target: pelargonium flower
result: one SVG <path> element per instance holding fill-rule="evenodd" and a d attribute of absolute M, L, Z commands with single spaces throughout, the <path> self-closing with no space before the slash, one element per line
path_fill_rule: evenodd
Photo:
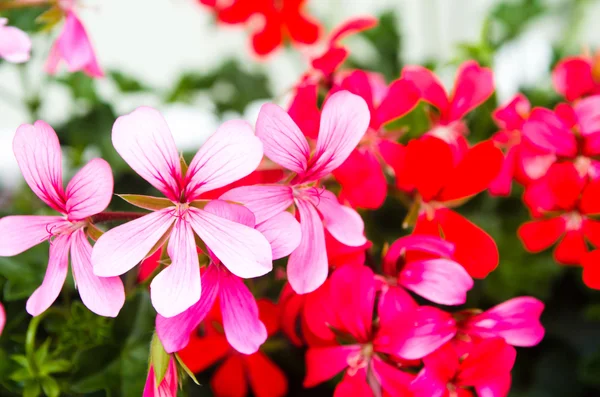
<path fill-rule="evenodd" d="M 62 155 L 59 141 L 53 129 L 43 121 L 38 121 L 33 125 L 24 124 L 18 128 L 13 141 L 13 151 L 25 180 L 36 195 L 55 211 L 60 212 L 63 216 L 8 216 L 0 219 L 0 233 L 3 237 L 0 242 L 0 256 L 14 256 L 46 240 L 50 241 L 50 253 L 47 271 L 42 284 L 27 301 L 27 311 L 32 315 L 37 316 L 51 306 L 58 296 L 67 276 L 70 250 L 73 275 L 83 303 L 92 311 L 100 315 L 115 317 L 123 306 L 125 298 L 123 285 L 119 277 L 98 277 L 93 272 L 91 261 L 92 248 L 86 234 L 86 228 L 90 226 L 90 218 L 106 209 L 111 199 L 113 191 L 113 179 L 110 167 L 107 162 L 101 159 L 93 159 L 75 175 L 64 190 L 62 175 Z"/>
<path fill-rule="evenodd" d="M 304 382 L 304 387 L 313 387 L 331 378 L 344 371 L 343 379 L 336 387 L 335 395 L 350 395 L 373 396 L 373 392 L 367 380 L 367 374 L 372 373 L 383 391 L 391 395 L 405 395 L 413 378 L 411 374 L 401 371 L 388 356 L 394 356 L 394 351 L 388 348 L 395 345 L 394 339 L 398 332 L 398 328 L 390 328 L 394 323 L 379 321 L 379 327 L 374 326 L 373 318 L 377 288 L 373 272 L 367 266 L 344 266 L 334 272 L 330 278 L 329 295 L 321 306 L 328 326 L 343 340 L 349 341 L 348 344 L 339 344 L 335 338 L 330 344 L 322 346 L 310 346 L 306 353 L 306 376 Z M 390 307 L 390 311 L 396 315 L 403 315 Z"/>
<path fill-rule="evenodd" d="M 582 277 L 583 281 L 588 287 L 593 289 L 600 290 L 600 250 L 597 249 L 585 254 L 581 258 L 581 265 L 583 268 Z"/>
<path fill-rule="evenodd" d="M 420 99 L 420 93 L 412 83 L 404 79 L 397 79 L 388 86 L 376 76 L 368 75 L 365 71 L 358 70 L 350 74 L 340 83 L 339 88 L 346 90 L 362 97 L 368 105 L 370 112 L 370 121 L 369 128 L 360 143 L 343 164 L 332 173 L 342 187 L 340 197 L 354 206 L 371 209 L 379 208 L 383 203 L 387 195 L 387 182 L 384 170 L 390 168 L 402 153 L 403 147 L 396 142 L 399 133 L 386 132 L 383 128 L 384 124 L 399 118 L 406 114 L 416 106 Z"/>
<path fill-rule="evenodd" d="M 201 290 L 198 255 L 196 250 L 195 233 L 217 259 L 234 274 L 245 279 L 267 274 L 272 268 L 272 254 L 269 242 L 258 230 L 222 217 L 205 208 L 210 200 L 199 200 L 202 193 L 224 186 L 246 176 L 256 169 L 262 158 L 262 144 L 247 123 L 240 121 L 227 121 L 208 139 L 197 153 L 187 169 L 182 169 L 181 161 L 167 123 L 159 112 L 151 108 L 141 107 L 129 114 L 118 118 L 113 127 L 112 138 L 116 151 L 138 173 L 168 198 L 138 197 L 129 201 L 154 212 L 109 230 L 98 239 L 91 257 L 95 274 L 103 276 L 118 276 L 128 271 L 168 240 L 167 251 L 172 263 L 157 275 L 151 283 L 151 296 L 154 307 L 162 316 L 171 317 L 181 313 L 200 300 Z"/>
<path fill-rule="evenodd" d="M 600 178 L 600 162 L 596 159 L 600 153 L 600 123 L 597 115 L 600 110 L 600 94 L 582 99 L 573 105 L 562 103 L 557 106 L 554 111 L 543 108 L 534 108 L 522 128 L 524 140 L 521 153 L 524 169 L 528 176 L 533 179 L 538 179 L 546 174 L 551 165 L 558 161 L 570 161 L 574 162 L 581 174 L 586 174 L 593 178 Z M 535 151 L 530 156 L 523 151 L 527 149 Z"/>
<path fill-rule="evenodd" d="M 176 397 L 178 388 L 178 378 L 176 365 L 174 357 L 169 357 L 169 363 L 165 374 L 159 385 L 156 384 L 156 377 L 154 367 L 150 365 L 146 382 L 143 393 L 143 397 Z"/>
<path fill-rule="evenodd" d="M 279 1 L 267 0 L 237 0 L 229 1 L 226 5 L 222 5 L 220 1 L 201 1 L 206 5 L 212 7 L 216 12 L 218 20 L 227 24 L 239 24 L 248 22 L 251 17 L 259 16 L 262 20 L 261 29 L 252 32 L 252 46 L 256 54 L 260 56 L 268 55 L 283 44 L 284 39 L 290 39 L 293 43 L 312 44 L 318 40 L 321 28 L 319 24 L 304 12 L 305 0 L 283 0 Z"/>
<path fill-rule="evenodd" d="M 595 215 L 600 214 L 600 180 L 590 180 L 586 177 L 581 175 L 574 164 L 566 162 L 554 164 L 549 170 L 546 176 L 528 187 L 524 196 L 524 200 L 535 217 L 534 220 L 525 223 L 519 227 L 518 234 L 526 249 L 531 252 L 541 252 L 559 241 L 554 252 L 554 257 L 557 262 L 564 264 L 579 264 L 583 255 L 588 251 L 586 240 L 590 242 L 596 247 L 600 247 L 600 221 L 595 219 Z"/>
<path fill-rule="evenodd" d="M 339 241 L 347 246 L 361 246 L 367 242 L 363 234 L 364 225 L 360 215 L 350 208 L 341 205 L 335 195 L 324 188 L 318 186 L 319 180 L 328 175 L 345 161 L 365 133 L 369 123 L 369 111 L 363 99 L 346 91 L 334 93 L 325 103 L 321 118 L 320 129 L 315 151 L 311 154 L 309 144 L 298 127 L 283 109 L 273 104 L 264 104 L 259 114 L 256 129 L 257 135 L 263 142 L 266 156 L 276 163 L 293 172 L 289 184 L 261 185 L 236 188 L 223 195 L 221 199 L 245 204 L 255 215 L 258 224 L 293 206 L 297 207 L 302 233 L 300 245 L 290 255 L 287 267 L 288 280 L 296 292 L 305 293 L 313 291 L 325 281 L 328 273 L 328 260 L 325 245 L 324 227 Z"/>
<path fill-rule="evenodd" d="M 103 77 L 104 74 L 97 61 L 95 53 L 86 31 L 83 25 L 73 10 L 71 2 L 65 2 L 69 5 L 65 10 L 66 15 L 64 25 L 62 30 L 52 47 L 45 68 L 47 73 L 52 74 L 56 74 L 60 61 L 64 60 L 67 65 L 68 72 L 73 72 L 82 71 L 91 77 Z"/>
<path fill-rule="evenodd" d="M 216 397 L 243 397 L 247 395 L 249 387 L 256 397 L 283 397 L 287 392 L 288 384 L 284 373 L 264 352 L 260 351 L 248 355 L 239 353 L 231 348 L 227 340 L 218 329 L 221 321 L 217 312 L 213 311 L 205 321 L 199 333 L 193 333 L 187 346 L 179 352 L 180 357 L 192 372 L 197 373 L 202 371 L 222 360 L 210 382 L 212 390 Z M 262 299 L 257 302 L 261 321 L 265 326 L 266 332 L 270 337 L 279 331 L 278 308 L 268 300 Z"/>
<path fill-rule="evenodd" d="M 0 18 L 0 58 L 12 63 L 21 63 L 29 61 L 32 44 L 28 35 L 17 27 L 7 26 L 8 20 L 5 18 Z"/>
<path fill-rule="evenodd" d="M 510 388 L 511 380 L 510 374 L 516 358 L 516 350 L 500 338 L 484 340 L 473 345 L 466 357 L 451 345 L 446 345 L 428 356 L 424 358 L 424 367 L 410 386 L 410 390 L 415 397 L 445 397 L 449 396 L 474 397 L 474 394 L 470 391 L 473 387 L 479 396 L 506 397 Z"/>
<path fill-rule="evenodd" d="M 465 303 L 467 291 L 473 287 L 473 281 L 463 266 L 452 259 L 455 248 L 453 244 L 436 236 L 414 235 L 400 238 L 391 245 L 386 254 L 383 263 L 383 280 L 386 284 L 386 290 L 390 288 L 405 288 L 435 303 L 447 305 L 459 305 Z"/>
<path fill-rule="evenodd" d="M 599 57 L 597 53 L 594 57 L 586 56 L 576 56 L 563 58 L 556 66 L 552 73 L 552 80 L 556 91 L 565 97 L 568 101 L 572 101 L 588 95 L 600 94 L 600 78 L 598 66 Z"/>
<path fill-rule="evenodd" d="M 170 353 L 181 350 L 188 344 L 190 336 L 211 310 L 217 298 L 222 316 L 223 330 L 230 345 L 238 351 L 245 354 L 255 353 L 268 336 L 265 327 L 259 320 L 257 307 L 253 295 L 240 278 L 236 276 L 223 266 L 218 258 L 209 252 L 211 262 L 202 276 L 202 282 L 204 289 L 199 301 L 179 315 L 169 318 L 158 315 L 156 321 L 156 331 L 166 351 Z M 268 239 L 272 248 L 273 260 L 288 256 L 299 244 L 301 238 L 300 225 L 289 212 L 283 212 L 256 226 Z M 232 221 L 251 227 L 255 227 L 254 215 L 247 208 L 219 200 L 215 200 L 207 204 L 205 209 Z"/>
<path fill-rule="evenodd" d="M 505 105 L 498 108 L 491 114 L 497 126 L 501 128 L 492 138 L 495 144 L 504 151 L 504 160 L 500 171 L 497 177 L 493 180 L 489 186 L 490 195 L 505 196 L 510 194 L 513 178 L 522 183 L 526 183 L 529 178 L 525 175 L 521 151 L 522 127 L 529 115 L 531 108 L 530 104 L 527 98 L 523 94 L 518 94 Z"/>
<path fill-rule="evenodd" d="M 439 79 L 433 72 L 421 66 L 405 66 L 402 71 L 401 77 L 413 83 L 420 91 L 422 99 L 438 109 L 438 114 L 432 115 L 433 127 L 428 133 L 446 141 L 458 150 L 467 145 L 463 135 L 467 130 L 461 119 L 468 113 L 483 103 L 492 95 L 494 88 L 493 75 L 490 69 L 482 67 L 475 61 L 465 61 L 459 68 L 456 75 L 453 91 L 448 95 Z"/>
<path fill-rule="evenodd" d="M 414 234 L 443 235 L 445 240 L 452 242 L 455 246 L 454 260 L 462 264 L 472 277 L 483 278 L 497 266 L 499 260 L 497 247 L 493 239 L 484 231 L 457 213 L 447 208 L 459 205 L 472 196 L 486 189 L 499 172 L 503 159 L 501 151 L 490 140 L 481 142 L 470 148 L 458 151 L 452 150 L 449 144 L 433 136 L 426 136 L 410 141 L 406 147 L 403 157 L 397 160 L 395 169 L 397 188 L 414 196 L 417 217 Z"/>

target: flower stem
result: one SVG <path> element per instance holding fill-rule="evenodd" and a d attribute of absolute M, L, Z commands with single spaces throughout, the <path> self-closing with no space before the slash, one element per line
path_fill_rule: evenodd
<path fill-rule="evenodd" d="M 136 212 L 103 212 L 92 216 L 91 219 L 92 223 L 96 223 L 118 221 L 125 221 L 137 219 L 147 214 L 146 213 Z"/>

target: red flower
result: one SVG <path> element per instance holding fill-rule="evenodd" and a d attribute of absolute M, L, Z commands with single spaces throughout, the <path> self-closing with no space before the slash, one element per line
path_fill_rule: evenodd
<path fill-rule="evenodd" d="M 261 28 L 252 32 L 252 47 L 257 55 L 264 56 L 269 54 L 282 45 L 285 39 L 290 39 L 293 43 L 306 44 L 312 44 L 317 41 L 321 30 L 319 24 L 311 19 L 303 10 L 306 0 L 235 0 L 226 6 L 221 6 L 218 0 L 201 0 L 202 3 L 215 9 L 219 21 L 228 24 L 240 24 L 248 22 L 251 17 L 258 16 L 262 19 L 263 23 Z"/>
<path fill-rule="evenodd" d="M 554 252 L 554 257 L 557 262 L 564 264 L 579 264 L 583 255 L 587 252 L 586 239 L 596 246 L 600 246 L 600 222 L 593 219 L 590 215 L 600 214 L 600 180 L 589 181 L 587 177 L 583 177 L 572 163 L 557 163 L 552 166 L 545 177 L 528 186 L 523 199 L 530 209 L 533 215 L 537 218 L 522 225 L 518 230 L 518 234 L 526 249 L 532 252 L 539 252 L 548 248 L 560 240 Z"/>
<path fill-rule="evenodd" d="M 204 336 L 192 335 L 189 344 L 179 352 L 181 358 L 191 371 L 195 373 L 203 371 L 218 361 L 223 360 L 211 379 L 211 387 L 216 397 L 243 397 L 248 395 L 248 387 L 256 397 L 281 397 L 287 394 L 287 380 L 284 373 L 261 351 L 248 355 L 244 355 L 236 351 L 228 344 L 227 340 L 221 331 L 222 327 L 219 320 L 218 312 L 213 312 L 211 318 L 206 320 L 204 324 Z M 274 304 L 266 300 L 258 300 L 258 304 L 261 320 L 265 325 L 270 336 L 274 334 L 279 330 L 278 309 Z"/>
<path fill-rule="evenodd" d="M 502 164 L 503 156 L 501 152 L 492 141 L 485 141 L 463 151 L 457 152 L 453 155 L 452 150 L 447 143 L 433 136 L 426 136 L 409 142 L 401 159 L 396 166 L 396 175 L 398 188 L 412 195 L 417 201 L 419 212 L 414 233 L 441 236 L 455 245 L 454 259 L 463 265 L 472 277 L 483 278 L 497 266 L 499 258 L 497 246 L 491 237 L 480 228 L 447 207 L 456 206 L 472 196 L 486 189 L 498 173 Z"/>
<path fill-rule="evenodd" d="M 589 56 L 584 56 L 568 57 L 561 60 L 555 68 L 552 74 L 552 81 L 557 92 L 561 94 L 570 102 L 587 95 L 600 94 L 600 79 L 599 58 L 597 53 L 593 58 Z"/>

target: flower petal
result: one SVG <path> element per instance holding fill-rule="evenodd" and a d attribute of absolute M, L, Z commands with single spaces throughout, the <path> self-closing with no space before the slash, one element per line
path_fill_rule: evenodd
<path fill-rule="evenodd" d="M 299 174 L 303 174 L 307 171 L 308 160 L 310 153 L 310 149 L 307 141 L 302 132 L 287 112 L 277 105 L 268 103 L 261 107 L 256 124 L 256 134 L 260 139 L 264 146 L 264 154 L 273 161 L 283 167 Z"/>
<path fill-rule="evenodd" d="M 316 347 L 309 348 L 306 353 L 306 375 L 303 384 L 306 388 L 313 387 L 332 378 L 343 370 L 349 365 L 348 360 L 351 356 L 360 352 L 360 345 L 346 345 L 344 346 Z"/>
<path fill-rule="evenodd" d="M 250 384 L 255 396 L 264 397 L 282 397 L 287 395 L 288 387 L 288 382 L 285 373 L 262 352 L 259 352 L 245 357 L 246 368 Z"/>
<path fill-rule="evenodd" d="M 174 140 L 164 117 L 156 110 L 149 107 L 140 107 L 132 112 L 117 119 L 112 130 L 112 141 L 115 148 L 120 155 L 134 171 L 160 191 L 170 199 L 179 202 L 180 196 L 182 175 L 180 159 Z"/>
<path fill-rule="evenodd" d="M 180 314 L 199 301 L 201 294 L 201 285 L 198 256 L 193 232 L 189 221 L 183 217 L 179 217 L 176 221 L 168 243 L 167 250 L 172 262 L 169 266 L 161 271 L 153 280 L 150 286 L 152 304 L 158 313 L 167 318 Z"/>
<path fill-rule="evenodd" d="M 58 216 L 8 216 L 0 219 L 0 236 L 3 236 L 0 240 L 0 256 L 12 256 L 17 255 L 42 242 L 51 237 L 52 230 L 55 226 L 65 222 L 63 218 Z"/>
<path fill-rule="evenodd" d="M 119 277 L 99 277 L 94 274 L 91 261 L 92 248 L 84 231 L 80 229 L 73 234 L 71 244 L 72 269 L 74 278 L 82 300 L 86 307 L 96 314 L 109 317 L 116 317 L 125 302 L 125 293 L 122 281 Z"/>
<path fill-rule="evenodd" d="M 489 68 L 481 67 L 473 60 L 465 62 L 460 66 L 456 77 L 455 86 L 452 94 L 448 118 L 452 121 L 460 119 L 469 112 L 487 100 L 492 94 L 494 90 L 494 84 L 492 72 Z"/>
<path fill-rule="evenodd" d="M 145 215 L 140 218 L 116 227 L 106 232 L 99 238 L 94 246 L 92 254 L 92 262 L 95 274 L 102 277 L 118 276 L 127 272 L 147 256 L 156 244 L 170 229 L 175 219 L 174 214 L 175 208 L 168 208 Z"/>
<path fill-rule="evenodd" d="M 421 97 L 421 93 L 413 83 L 403 78 L 392 81 L 389 87 L 386 95 L 376 110 L 376 116 L 377 124 L 381 125 L 402 117 L 416 107 Z"/>
<path fill-rule="evenodd" d="M 457 385 L 470 386 L 484 385 L 489 382 L 493 382 L 497 378 L 510 373 L 516 358 L 516 350 L 505 342 L 502 338 L 493 338 L 491 339 L 485 339 L 475 344 L 469 354 L 461 363 L 461 370 L 457 375 L 456 381 Z"/>
<path fill-rule="evenodd" d="M 519 227 L 517 233 L 525 248 L 531 252 L 539 252 L 548 248 L 554 244 L 562 235 L 565 231 L 566 224 L 564 218 L 560 217 L 553 218 L 542 220 L 535 220 L 525 223 Z"/>
<path fill-rule="evenodd" d="M 448 98 L 442 84 L 433 72 L 421 66 L 413 65 L 403 67 L 401 77 L 413 83 L 420 92 L 422 99 L 439 109 L 441 113 L 446 112 L 449 106 Z"/>
<path fill-rule="evenodd" d="M 1 335 L 5 325 L 6 321 L 6 314 L 3 306 L 0 302 L 0 335 Z"/>
<path fill-rule="evenodd" d="M 292 190 L 289 186 L 279 185 L 256 185 L 252 186 L 245 186 L 232 189 L 221 196 L 220 199 L 228 201 L 240 203 L 244 205 L 254 213 L 256 219 L 256 223 L 261 223 L 284 211 L 293 204 L 293 194 Z"/>
<path fill-rule="evenodd" d="M 583 267 L 583 275 L 582 275 L 584 283 L 590 288 L 598 290 L 600 289 L 600 250 L 594 250 L 584 255 L 581 260 L 581 264 Z"/>
<path fill-rule="evenodd" d="M 345 245 L 354 247 L 361 246 L 367 242 L 364 236 L 364 222 L 358 213 L 354 210 L 348 207 L 341 205 L 335 195 L 328 190 L 316 188 L 310 188 L 302 190 L 311 200 L 323 218 L 323 224 L 335 239 Z"/>
<path fill-rule="evenodd" d="M 27 34 L 18 28 L 10 26 L 4 26 L 4 24 L 0 23 L 0 57 L 11 63 L 22 63 L 29 60 L 32 45 L 31 40 Z"/>
<path fill-rule="evenodd" d="M 44 279 L 41 286 L 36 289 L 27 301 L 26 308 L 27 312 L 33 316 L 38 316 L 50 307 L 54 302 L 58 296 L 65 282 L 68 271 L 68 260 L 69 250 L 71 243 L 71 235 L 60 235 L 51 242 L 48 265 Z"/>
<path fill-rule="evenodd" d="M 564 156 L 573 157 L 577 154 L 577 143 L 574 135 L 552 110 L 542 108 L 535 108 L 532 112 L 528 120 L 524 123 L 522 131 L 523 136 L 534 146 L 547 152 Z"/>
<path fill-rule="evenodd" d="M 395 367 L 383 361 L 379 357 L 375 356 L 372 362 L 373 370 L 374 374 L 381 385 L 383 390 L 390 396 L 408 396 L 412 395 L 410 392 L 410 386 L 415 377 L 415 376 L 406 372 L 402 371 Z"/>
<path fill-rule="evenodd" d="M 172 317 L 167 318 L 158 314 L 156 318 L 156 331 L 165 349 L 169 353 L 173 353 L 179 351 L 187 346 L 190 341 L 190 336 L 204 319 L 212 308 L 218 293 L 221 273 L 216 265 L 209 265 L 207 269 L 201 276 L 202 292 L 199 301 L 186 310 L 182 313 Z"/>
<path fill-rule="evenodd" d="M 295 94 L 287 112 L 294 122 L 300 129 L 303 134 L 309 138 L 316 139 L 318 135 L 320 116 L 321 113 L 318 107 L 318 85 L 305 77 L 295 89 Z"/>
<path fill-rule="evenodd" d="M 572 265 L 576 265 L 580 264 L 581 259 L 588 250 L 584 238 L 583 230 L 579 229 L 577 230 L 570 230 L 566 232 L 562 239 L 558 243 L 554 252 L 554 259 L 561 264 Z"/>
<path fill-rule="evenodd" d="M 24 178 L 34 193 L 48 205 L 59 212 L 64 212 L 65 197 L 62 183 L 62 155 L 59 141 L 52 127 L 42 121 L 36 121 L 33 125 L 23 124 L 17 130 L 13 140 L 13 151 Z"/>
<path fill-rule="evenodd" d="M 104 159 L 93 159 L 74 176 L 67 186 L 66 193 L 66 209 L 69 219 L 76 220 L 83 219 L 101 212 L 107 208 L 111 200 L 113 192 L 113 178 L 110 166 Z"/>
<path fill-rule="evenodd" d="M 296 202 L 300 218 L 300 222 L 302 238 L 299 246 L 290 255 L 287 266 L 287 273 L 289 282 L 295 292 L 302 294 L 312 292 L 325 282 L 328 272 L 328 265 L 325 242 L 324 229 L 322 222 L 316 210 L 313 205 L 305 200 L 297 200 Z"/>
<path fill-rule="evenodd" d="M 345 162 L 332 173 L 342 187 L 340 198 L 343 201 L 347 201 L 354 207 L 359 207 L 369 209 L 377 209 L 383 204 L 387 194 L 387 181 L 382 169 L 381 164 L 372 152 L 365 150 L 354 150 Z"/>
<path fill-rule="evenodd" d="M 239 277 L 246 278 L 258 277 L 272 271 L 272 253 L 270 244 L 260 232 L 252 228 L 208 212 L 191 207 L 189 211 L 191 226 L 199 237 L 220 261 L 233 273 Z"/>
<path fill-rule="evenodd" d="M 282 258 L 291 254 L 300 244 L 302 234 L 300 225 L 293 215 L 288 212 L 282 212 L 277 215 L 256 226 L 256 229 L 260 231 L 270 243 L 274 260 Z"/>
<path fill-rule="evenodd" d="M 98 67 L 94 51 L 84 27 L 81 22 L 77 17 L 74 12 L 70 11 L 67 14 L 62 32 L 56 42 L 57 48 L 67 65 L 69 72 L 73 72 L 85 70 L 92 66 L 88 71 L 92 77 L 102 77 L 103 73 Z"/>
<path fill-rule="evenodd" d="M 557 92 L 563 95 L 569 101 L 573 101 L 593 91 L 596 84 L 593 77 L 592 70 L 592 64 L 589 60 L 582 57 L 566 57 L 559 62 L 552 73 L 552 81 Z"/>
<path fill-rule="evenodd" d="M 217 370 L 216 370 L 211 379 L 210 384 L 215 396 L 240 397 L 245 397 L 248 393 L 248 382 L 246 378 L 243 359 L 241 355 L 230 355 Z"/>
<path fill-rule="evenodd" d="M 194 157 L 188 168 L 186 179 L 187 183 L 186 196 L 187 200 L 193 200 L 205 192 L 221 187 L 245 177 L 255 171 L 263 158 L 263 146 L 261 142 L 255 135 L 251 127 L 247 122 L 240 120 L 231 120 L 222 124 L 215 133 L 208 138 Z"/>
<path fill-rule="evenodd" d="M 341 165 L 355 148 L 366 132 L 369 125 L 370 116 L 367 104 L 362 98 L 346 91 L 339 91 L 329 97 L 325 103 L 322 112 L 316 150 L 309 164 L 309 171 L 302 179 L 306 181 L 317 180 L 333 171 Z"/>
<path fill-rule="evenodd" d="M 203 337 L 192 336 L 186 346 L 178 352 L 179 356 L 190 370 L 194 373 L 198 373 L 205 370 L 221 359 L 227 356 L 231 352 L 231 347 L 224 336 L 220 334 L 211 334 Z"/>
<path fill-rule="evenodd" d="M 231 346 L 241 353 L 246 354 L 250 354 L 255 353 L 258 349 L 267 339 L 267 331 L 265 325 L 260 321 L 259 316 L 258 307 L 254 297 L 248 288 L 241 279 L 227 271 L 222 271 L 220 275 L 219 299 L 223 322 L 223 326 L 227 339 Z"/>

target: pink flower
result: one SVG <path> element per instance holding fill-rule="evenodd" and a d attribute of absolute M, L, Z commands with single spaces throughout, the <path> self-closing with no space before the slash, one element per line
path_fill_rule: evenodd
<path fill-rule="evenodd" d="M 30 39 L 25 32 L 15 27 L 7 26 L 8 20 L 5 18 L 0 18 L 0 58 L 2 58 L 9 62 L 16 63 L 21 63 L 29 61 L 32 44 Z"/>
<path fill-rule="evenodd" d="M 3 306 L 0 302 L 0 335 L 2 334 L 6 321 L 6 314 Z"/>
<path fill-rule="evenodd" d="M 66 13 L 65 23 L 62 31 L 52 47 L 45 68 L 48 74 L 56 74 L 60 61 L 65 60 L 69 72 L 73 72 L 82 71 L 91 77 L 103 77 L 104 73 L 98 64 L 93 48 L 86 31 L 83 25 L 74 12 L 69 9 Z"/>
<path fill-rule="evenodd" d="M 446 397 L 450 396 L 473 397 L 474 395 L 469 389 L 474 388 L 479 396 L 500 397 L 506 397 L 510 388 L 511 378 L 510 374 L 516 358 L 516 352 L 514 348 L 499 338 L 485 340 L 473 345 L 466 358 L 449 343 L 424 359 L 424 367 L 412 383 L 410 389 L 414 397 Z"/>
<path fill-rule="evenodd" d="M 340 204 L 334 194 L 318 186 L 318 181 L 328 175 L 345 161 L 363 136 L 369 124 L 369 111 L 363 99 L 346 91 L 341 91 L 331 96 L 325 103 L 321 118 L 319 134 L 315 151 L 311 154 L 308 142 L 298 127 L 284 110 L 273 104 L 266 104 L 261 108 L 256 127 L 257 135 L 263 142 L 266 157 L 294 173 L 290 183 L 285 185 L 260 185 L 236 188 L 220 197 L 225 200 L 243 203 L 255 214 L 258 224 L 295 205 L 298 211 L 302 233 L 300 245 L 290 256 L 287 269 L 289 282 L 296 292 L 305 293 L 313 291 L 325 281 L 328 273 L 328 261 L 325 244 L 324 227 L 328 230 L 335 239 L 348 246 L 361 246 L 367 242 L 363 234 L 364 225 L 360 215 L 353 210 Z"/>
<path fill-rule="evenodd" d="M 102 212 L 110 202 L 113 190 L 113 180 L 110 166 L 103 159 L 94 159 L 78 172 L 64 190 L 62 178 L 62 158 L 60 145 L 55 132 L 49 125 L 42 121 L 38 121 L 33 125 L 23 125 L 18 128 L 13 143 L 13 149 L 20 168 L 26 181 L 37 196 L 53 209 L 63 214 L 63 216 L 8 216 L 0 220 L 0 256 L 11 256 L 16 255 L 46 240 L 50 240 L 50 254 L 48 268 L 42 285 L 32 294 L 27 303 L 27 311 L 35 316 L 43 312 L 56 300 L 68 273 L 68 259 L 70 250 L 73 275 L 83 303 L 92 311 L 100 315 L 115 317 L 124 303 L 125 296 L 122 281 L 117 277 L 98 277 L 92 272 L 91 256 L 92 248 L 86 235 L 85 229 L 89 224 L 89 217 Z"/>
<path fill-rule="evenodd" d="M 465 303 L 467 291 L 473 287 L 473 281 L 463 266 L 452 259 L 455 245 L 436 236 L 415 235 L 400 238 L 391 245 L 384 259 L 383 266 L 388 288 L 394 288 L 403 287 L 435 303 L 447 305 L 459 305 Z"/>
<path fill-rule="evenodd" d="M 209 253 L 211 257 L 211 263 L 202 275 L 202 283 L 204 290 L 198 302 L 177 316 L 168 318 L 158 315 L 156 321 L 156 331 L 166 351 L 170 353 L 181 350 L 189 343 L 190 336 L 207 315 L 218 298 L 225 335 L 230 345 L 238 351 L 245 354 L 255 353 L 268 336 L 265 327 L 259 319 L 257 306 L 253 295 L 240 278 L 234 275 L 222 265 L 218 258 Z M 274 260 L 288 255 L 298 246 L 301 237 L 299 224 L 289 212 L 283 212 L 256 226 L 266 236 L 272 247 Z M 205 209 L 228 219 L 254 228 L 254 216 L 247 208 L 215 199 L 206 205 Z"/>
<path fill-rule="evenodd" d="M 177 369 L 173 357 L 170 357 L 168 367 L 164 377 L 157 386 L 157 382 L 156 375 L 154 371 L 154 368 L 151 364 L 143 393 L 143 397 L 177 397 L 178 382 Z"/>
<path fill-rule="evenodd" d="M 166 121 L 158 111 L 147 107 L 141 107 L 129 114 L 118 118 L 113 127 L 112 140 L 117 151 L 136 172 L 165 195 L 168 199 L 148 198 L 153 205 L 141 206 L 154 211 L 145 216 L 112 229 L 100 237 L 94 248 L 92 259 L 95 274 L 103 276 L 117 276 L 128 271 L 169 239 L 166 247 L 172 264 L 157 275 L 151 283 L 151 296 L 154 307 L 163 316 L 172 317 L 183 312 L 200 299 L 201 291 L 199 264 L 194 233 L 199 237 L 214 256 L 235 275 L 244 278 L 258 277 L 272 270 L 272 252 L 268 241 L 258 230 L 222 217 L 216 209 L 212 210 L 207 205 L 211 201 L 198 199 L 202 193 L 224 186 L 248 175 L 255 170 L 262 158 L 262 144 L 247 123 L 240 121 L 227 121 L 205 142 L 186 170 L 182 170 L 180 158 Z"/>
<path fill-rule="evenodd" d="M 552 81 L 557 92 L 561 94 L 569 101 L 573 101 L 587 95 L 600 94 L 600 77 L 598 74 L 598 55 L 593 57 L 587 56 L 578 56 L 563 58 L 557 65 L 552 73 Z"/>

